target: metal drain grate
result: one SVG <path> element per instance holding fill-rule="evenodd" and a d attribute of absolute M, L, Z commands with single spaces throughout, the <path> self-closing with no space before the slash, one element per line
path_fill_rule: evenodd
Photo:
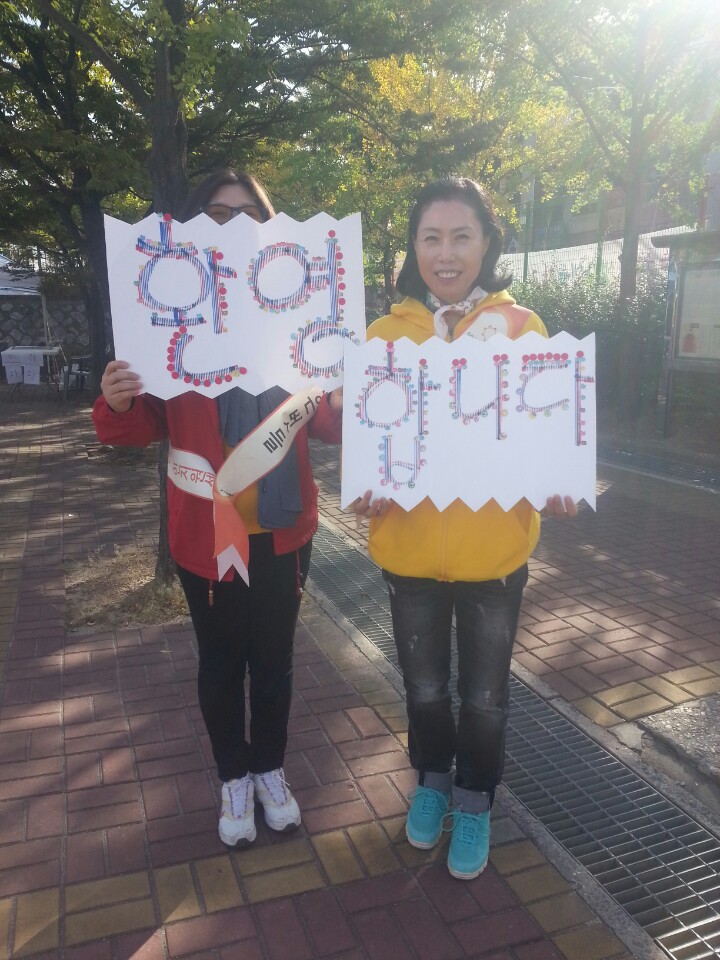
<path fill-rule="evenodd" d="M 507 730 L 505 784 L 525 806 L 657 943 L 675 960 L 707 960 L 720 956 L 720 841 L 516 679 L 511 680 L 511 715 Z M 314 542 L 311 579 L 396 667 L 397 661 L 386 590 L 380 572 L 372 562 L 321 523 Z"/>
<path fill-rule="evenodd" d="M 720 953 L 720 843 L 717 839 L 518 681 L 512 679 L 512 716 L 508 730 L 506 783 L 515 795 L 655 940 L 676 960 L 694 960 L 715 957 Z"/>
<path fill-rule="evenodd" d="M 392 625 L 385 584 L 377 566 L 321 523 L 318 532 L 314 537 L 310 575 L 313 581 L 335 604 L 348 619 L 392 662 L 396 664 L 396 650 L 393 638 Z"/>

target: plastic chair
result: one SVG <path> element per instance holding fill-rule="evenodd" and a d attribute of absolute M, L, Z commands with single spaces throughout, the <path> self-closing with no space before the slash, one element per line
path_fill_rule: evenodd
<path fill-rule="evenodd" d="M 63 386 L 64 398 L 67 399 L 71 383 L 77 391 L 86 389 L 86 382 L 90 375 L 91 371 L 91 355 L 75 357 L 70 359 L 63 373 Z"/>

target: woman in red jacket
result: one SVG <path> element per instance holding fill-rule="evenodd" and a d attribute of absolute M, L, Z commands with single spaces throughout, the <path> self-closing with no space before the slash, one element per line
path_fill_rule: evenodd
<path fill-rule="evenodd" d="M 292 690 L 293 642 L 302 589 L 309 567 L 313 535 L 317 528 L 317 491 L 312 476 L 308 451 L 308 434 L 330 442 L 340 442 L 342 401 L 339 393 L 324 396 L 307 428 L 300 429 L 288 454 L 272 472 L 236 496 L 235 505 L 249 534 L 249 587 L 232 568 L 219 580 L 214 552 L 213 503 L 174 484 L 169 470 L 168 489 L 169 541 L 197 636 L 199 654 L 198 697 L 222 785 L 221 840 L 229 846 L 245 845 L 255 840 L 254 800 L 261 802 L 268 827 L 282 832 L 300 825 L 300 810 L 285 780 L 283 767 Z M 231 450 L 288 397 L 279 387 L 255 397 L 236 387 L 214 400 L 191 391 L 166 401 L 145 394 L 138 375 L 121 359 L 109 363 L 101 380 L 102 394 L 94 405 L 93 418 L 100 441 L 115 445 L 145 445 L 168 436 L 174 450 L 188 452 L 216 473 Z M 186 221 L 202 211 L 221 225 L 242 212 L 262 223 L 275 214 L 263 187 L 249 174 L 223 169 L 200 183 L 189 197 L 181 218 Z M 246 671 L 249 675 L 250 729 L 246 731 L 244 686 Z"/>

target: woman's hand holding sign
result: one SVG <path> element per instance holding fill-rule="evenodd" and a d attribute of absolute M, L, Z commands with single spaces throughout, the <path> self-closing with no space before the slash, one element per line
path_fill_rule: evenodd
<path fill-rule="evenodd" d="M 134 398 L 142 392 L 143 388 L 139 375 L 130 370 L 130 365 L 127 361 L 116 360 L 108 363 L 101 380 L 101 389 L 108 406 L 117 413 L 125 413 L 131 408 Z"/>
<path fill-rule="evenodd" d="M 558 494 L 547 498 L 546 505 L 541 512 L 542 517 L 557 519 L 573 518 L 578 515 L 578 509 L 577 505 L 572 498 L 568 496 L 562 497 Z"/>
<path fill-rule="evenodd" d="M 350 509 L 356 514 L 356 524 L 359 530 L 362 519 L 370 519 L 374 517 L 381 517 L 386 514 L 391 504 L 391 500 L 384 497 L 373 499 L 371 490 L 367 490 L 361 499 L 360 497 L 351 504 Z"/>

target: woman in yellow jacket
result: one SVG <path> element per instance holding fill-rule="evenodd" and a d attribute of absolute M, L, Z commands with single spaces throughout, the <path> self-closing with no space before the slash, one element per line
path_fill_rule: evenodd
<path fill-rule="evenodd" d="M 492 500 L 476 512 L 458 500 L 440 512 L 428 498 L 408 512 L 387 498 L 372 500 L 369 492 L 354 506 L 359 515 L 370 517 L 369 549 L 388 583 L 395 638 L 406 691 L 410 761 L 419 774 L 405 831 L 411 845 L 426 850 L 438 844 L 447 814 L 452 816 L 452 835 L 448 857 L 449 873 L 462 880 L 478 876 L 488 861 L 490 808 L 503 771 L 505 730 L 508 713 L 510 663 L 529 558 L 539 538 L 540 515 L 524 499 L 506 513 Z M 466 335 L 486 339 L 498 332 L 514 339 L 531 330 L 548 335 L 536 314 L 517 305 L 506 289 L 511 279 L 497 274 L 496 267 L 502 248 L 501 228 L 484 190 L 470 179 L 450 178 L 429 184 L 419 194 L 410 216 L 407 254 L 396 287 L 407 298 L 370 326 L 367 335 L 391 341 L 406 336 L 418 344 L 434 335 L 450 341 Z M 456 617 L 460 708 L 457 725 L 453 716 L 449 688 L 451 651 L 450 640 L 453 611 Z M 544 512 L 552 516 L 574 516 L 578 511 L 571 498 L 550 497 Z"/>

